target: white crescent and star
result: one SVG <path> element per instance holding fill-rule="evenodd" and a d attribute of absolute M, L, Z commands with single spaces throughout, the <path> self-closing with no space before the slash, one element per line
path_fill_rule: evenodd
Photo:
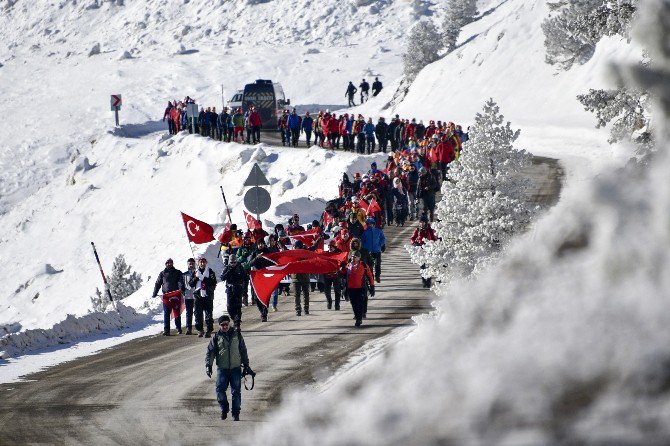
<path fill-rule="evenodd" d="M 187 226 L 187 230 L 191 236 L 195 236 L 197 232 L 201 231 L 200 230 L 200 227 L 194 221 L 190 220 L 189 220 L 186 225 Z M 191 229 L 191 224 L 193 224 L 195 228 L 195 234 Z"/>

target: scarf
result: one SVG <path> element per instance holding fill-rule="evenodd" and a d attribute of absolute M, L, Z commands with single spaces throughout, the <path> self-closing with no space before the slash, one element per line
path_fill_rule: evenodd
<path fill-rule="evenodd" d="M 204 271 L 201 272 L 199 268 L 196 269 L 196 277 L 198 278 L 199 282 L 199 287 L 196 288 L 200 291 L 200 296 L 203 297 L 207 297 L 207 292 L 206 287 L 204 281 L 208 276 L 209 278 L 209 271 L 210 269 L 206 267 Z"/>

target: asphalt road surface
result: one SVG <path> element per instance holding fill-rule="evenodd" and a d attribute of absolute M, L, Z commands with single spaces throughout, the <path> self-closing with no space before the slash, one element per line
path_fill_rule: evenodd
<path fill-rule="evenodd" d="M 100 445 L 211 444 L 223 440 L 233 440 L 261 423 L 267 410 L 277 406 L 285 389 L 310 383 L 333 372 L 367 341 L 386 335 L 395 328 L 412 324 L 411 317 L 431 310 L 430 302 L 435 296 L 421 287 L 418 268 L 410 263 L 402 245 L 407 242 L 414 225 L 410 222 L 405 228 L 387 228 L 388 248 L 383 260 L 382 282 L 378 285 L 376 298 L 371 298 L 367 317 L 362 328 L 354 328 L 351 308 L 348 302 L 342 302 L 342 311 L 327 310 L 324 295 L 317 292 L 311 295 L 310 315 L 295 316 L 292 297 L 280 296 L 279 312 L 270 313 L 268 323 L 261 323 L 255 307 L 244 308 L 243 330 L 253 368 L 258 374 L 254 391 L 242 390 L 241 422 L 222 421 L 214 392 L 214 380 L 206 378 L 204 364 L 207 339 L 190 336 L 156 336 L 135 340 L 90 356 L 59 365 L 28 377 L 26 382 L 0 385 L 0 445 L 27 444 L 71 444 Z M 535 158 L 533 166 L 527 173 L 537 184 L 528 198 L 544 207 L 553 205 L 559 197 L 563 173 L 555 159 Z M 220 290 L 215 299 L 224 299 Z"/>

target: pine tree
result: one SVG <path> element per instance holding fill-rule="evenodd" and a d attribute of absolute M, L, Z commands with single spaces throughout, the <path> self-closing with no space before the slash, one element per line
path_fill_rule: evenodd
<path fill-rule="evenodd" d="M 605 36 L 619 35 L 627 38 L 632 20 L 639 0 L 574 0 L 570 1 L 560 1 L 549 5 L 552 12 L 541 26 L 545 35 L 546 59 L 547 63 L 558 66 L 567 71 L 575 64 L 584 64 L 593 56 L 597 43 Z"/>
<path fill-rule="evenodd" d="M 441 48 L 441 43 L 440 36 L 436 27 L 430 22 L 422 21 L 413 27 L 409 35 L 408 40 L 407 52 L 403 55 L 404 73 L 407 79 L 411 81 L 415 79 L 416 75 L 427 65 L 439 59 L 439 52 Z"/>
<path fill-rule="evenodd" d="M 426 277 L 432 277 L 444 282 L 456 277 L 473 273 L 480 266 L 492 260 L 511 236 L 526 229 L 535 210 L 526 201 L 524 193 L 531 183 L 520 175 L 521 170 L 530 165 L 531 155 L 523 150 L 515 149 L 513 145 L 520 132 L 512 130 L 509 122 L 505 123 L 497 105 L 491 98 L 485 105 L 482 113 L 476 114 L 474 126 L 470 130 L 470 139 L 466 144 L 459 161 L 451 163 L 450 181 L 445 181 L 442 186 L 443 200 L 438 204 L 437 213 L 438 222 L 434 225 L 439 241 L 429 242 L 419 249 L 409 248 L 413 262 L 427 267 L 421 272 Z"/>
<path fill-rule="evenodd" d="M 455 49 L 462 27 L 472 22 L 477 14 L 476 0 L 447 0 L 446 11 L 442 27 L 442 39 L 444 47 L 448 53 Z"/>
<path fill-rule="evenodd" d="M 111 293 L 114 299 L 120 300 L 130 295 L 140 288 L 142 282 L 141 277 L 138 273 L 131 271 L 131 267 L 126 264 L 125 257 L 121 254 L 115 258 L 112 268 L 112 273 L 108 280 Z"/>
<path fill-rule="evenodd" d="M 110 303 L 108 299 L 103 295 L 101 291 L 96 287 L 95 296 L 91 296 L 90 298 L 92 306 L 92 312 L 105 312 Z"/>
<path fill-rule="evenodd" d="M 648 105 L 649 94 L 642 90 L 623 87 L 611 90 L 597 89 L 590 89 L 587 94 L 579 95 L 577 97 L 587 111 L 594 113 L 597 119 L 596 128 L 604 127 L 610 124 L 610 137 L 608 141 L 610 144 L 625 140 L 630 140 L 638 144 L 641 155 L 646 156 L 653 145 L 649 128 L 650 118 L 650 112 Z"/>

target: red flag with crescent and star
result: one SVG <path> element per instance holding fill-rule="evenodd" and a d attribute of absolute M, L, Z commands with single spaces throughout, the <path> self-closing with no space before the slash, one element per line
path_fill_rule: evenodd
<path fill-rule="evenodd" d="M 188 239 L 195 244 L 201 244 L 210 242 L 215 240 L 213 226 L 187 215 L 182 212 L 182 216 Z"/>
<path fill-rule="evenodd" d="M 248 229 L 252 230 L 257 229 L 262 229 L 262 225 L 260 221 L 256 219 L 250 214 L 243 210 L 246 221 L 248 228 Z"/>

